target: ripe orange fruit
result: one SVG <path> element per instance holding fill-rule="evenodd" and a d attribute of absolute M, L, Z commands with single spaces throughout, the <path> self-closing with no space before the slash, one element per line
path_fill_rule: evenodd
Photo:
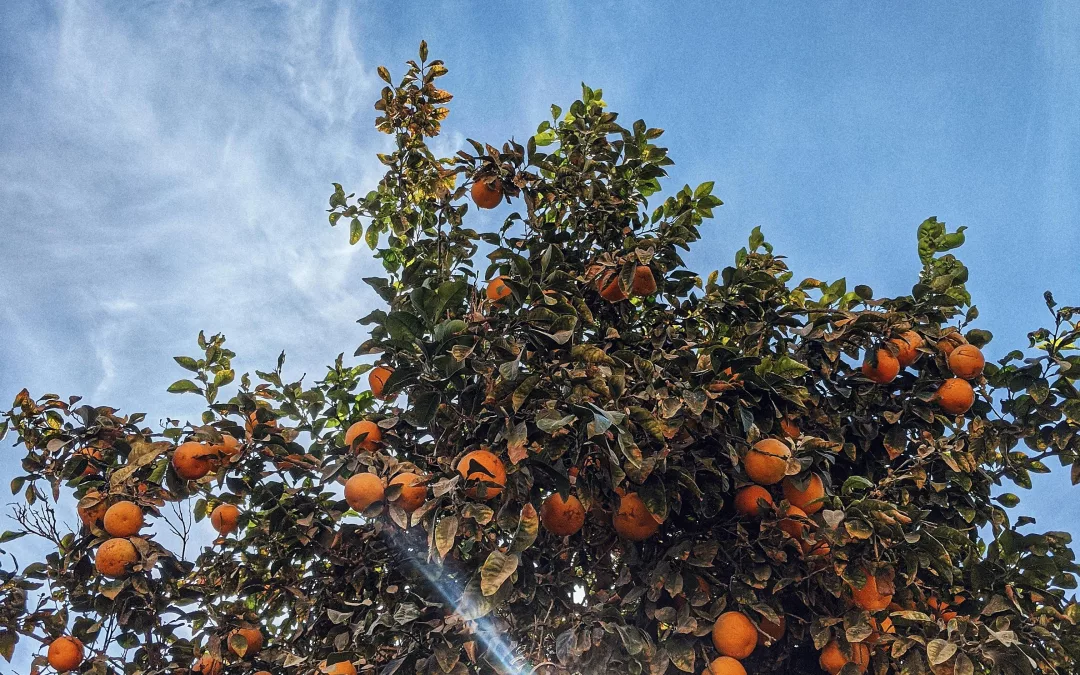
<path fill-rule="evenodd" d="M 204 653 L 200 659 L 196 663 L 191 671 L 203 675 L 221 675 L 223 668 L 222 661 L 209 653 Z"/>
<path fill-rule="evenodd" d="M 262 649 L 264 642 L 264 638 L 262 632 L 258 628 L 248 627 L 243 627 L 233 631 L 232 633 L 241 635 L 245 638 L 247 645 L 246 649 L 243 654 L 236 650 L 230 645 L 229 649 L 240 658 L 249 658 L 254 656 Z"/>
<path fill-rule="evenodd" d="M 369 389 L 374 397 L 382 399 L 385 385 L 394 370 L 384 366 L 378 366 L 369 371 L 368 377 Z"/>
<path fill-rule="evenodd" d="M 824 557 L 831 555 L 831 547 L 827 541 L 823 539 L 811 539 L 803 542 L 803 555 L 806 557 Z"/>
<path fill-rule="evenodd" d="M 760 631 L 770 638 L 769 644 L 779 641 L 785 633 L 786 629 L 786 619 L 784 615 L 779 615 L 779 623 L 774 623 L 763 616 L 758 623 L 758 627 Z"/>
<path fill-rule="evenodd" d="M 948 356 L 948 366 L 955 376 L 965 379 L 973 379 L 982 374 L 985 364 L 985 359 L 981 351 L 976 346 L 969 344 L 964 344 L 955 348 Z"/>
<path fill-rule="evenodd" d="M 940 337 L 937 342 L 938 348 L 947 358 L 955 348 L 963 344 L 967 344 L 967 340 L 958 332 L 953 331 Z"/>
<path fill-rule="evenodd" d="M 486 296 L 489 301 L 497 304 L 502 300 L 512 294 L 512 291 L 502 275 L 489 281 L 486 290 Z"/>
<path fill-rule="evenodd" d="M 800 490 L 791 477 L 785 478 L 782 486 L 784 498 L 793 506 L 800 508 L 808 515 L 813 515 L 822 509 L 824 505 L 823 499 L 825 493 L 822 479 L 816 474 L 811 474 L 805 489 Z"/>
<path fill-rule="evenodd" d="M 631 492 L 620 497 L 619 507 L 612 519 L 612 524 L 618 535 L 630 541 L 638 542 L 643 541 L 654 535 L 659 530 L 659 524 L 648 509 L 644 502 L 637 493 Z"/>
<path fill-rule="evenodd" d="M 747 616 L 737 611 L 728 611 L 718 617 L 712 629 L 712 640 L 715 647 L 721 655 L 739 659 L 743 659 L 749 656 L 756 648 L 758 636 L 757 630 Z"/>
<path fill-rule="evenodd" d="M 734 504 L 736 511 L 743 516 L 759 518 L 765 514 L 766 510 L 774 504 L 771 496 L 765 488 L 757 485 L 752 485 L 741 488 L 735 495 Z M 767 505 L 767 507 L 761 507 L 758 500 L 763 500 Z"/>
<path fill-rule="evenodd" d="M 974 403 L 974 390 L 966 380 L 958 378 L 946 379 L 941 385 L 934 396 L 940 408 L 945 412 L 954 415 L 966 413 Z"/>
<path fill-rule="evenodd" d="M 271 418 L 264 422 L 260 422 L 258 419 L 257 412 L 254 411 L 249 414 L 245 427 L 247 433 L 249 437 L 252 435 L 256 427 L 260 424 L 270 428 L 276 428 L 278 425 L 276 419 Z"/>
<path fill-rule="evenodd" d="M 785 511 L 784 518 L 780 520 L 778 524 L 779 528 L 800 543 L 805 540 L 809 532 L 809 526 L 805 520 L 800 519 L 805 519 L 807 514 L 801 509 L 795 506 L 789 506 Z"/>
<path fill-rule="evenodd" d="M 864 673 L 869 665 L 870 657 L 870 649 L 862 643 L 855 643 L 851 644 L 853 654 L 851 661 L 843 654 L 837 641 L 833 640 L 824 647 L 819 658 L 819 666 L 831 675 L 837 675 L 849 661 L 855 663 L 860 673 Z"/>
<path fill-rule="evenodd" d="M 345 485 L 344 492 L 345 498 L 350 507 L 361 513 L 373 504 L 384 499 L 385 491 L 382 481 L 377 475 L 367 472 L 356 474 L 349 478 Z"/>
<path fill-rule="evenodd" d="M 901 368 L 905 368 L 915 362 L 920 354 L 918 349 L 923 346 L 924 342 L 921 336 L 914 331 L 906 331 L 897 338 L 890 339 L 890 342 L 898 347 L 897 359 Z"/>
<path fill-rule="evenodd" d="M 780 427 L 784 435 L 792 439 L 798 439 L 801 435 L 801 431 L 796 422 L 789 417 L 786 416 L 780 419 Z"/>
<path fill-rule="evenodd" d="M 352 424 L 346 432 L 345 439 L 345 445 L 351 448 L 355 440 L 363 435 L 365 435 L 356 446 L 359 451 L 365 451 L 372 452 L 379 448 L 382 437 L 381 429 L 374 422 L 367 420 L 363 420 Z"/>
<path fill-rule="evenodd" d="M 99 469 L 94 465 L 94 461 L 101 461 L 104 455 L 100 449 L 89 447 L 79 448 L 76 454 L 86 457 L 87 461 L 87 465 L 84 469 L 81 475 L 85 477 L 99 474 Z"/>
<path fill-rule="evenodd" d="M 722 656 L 713 660 L 702 674 L 703 675 L 746 675 L 746 670 L 738 660 L 727 656 Z"/>
<path fill-rule="evenodd" d="M 601 297 L 612 303 L 616 303 L 627 299 L 626 295 L 619 284 L 619 276 L 614 272 L 604 276 L 599 284 L 600 292 Z"/>
<path fill-rule="evenodd" d="M 103 523 L 105 531 L 113 537 L 118 537 L 122 538 L 136 535 L 144 525 L 144 515 L 142 509 L 132 502 L 124 500 L 116 503 L 109 507 L 104 516 Z"/>
<path fill-rule="evenodd" d="M 319 664 L 320 672 L 324 675 L 357 675 L 357 671 L 351 662 L 345 661 L 339 662 L 328 666 L 325 660 Z"/>
<path fill-rule="evenodd" d="M 498 178 L 487 178 L 476 180 L 471 187 L 471 195 L 474 202 L 478 208 L 485 209 L 491 209 L 496 207 L 500 203 L 502 196 L 500 182 Z"/>
<path fill-rule="evenodd" d="M 568 495 L 565 501 L 559 493 L 555 492 L 544 500 L 540 512 L 541 522 L 548 531 L 557 536 L 563 537 L 573 535 L 583 527 L 585 520 L 585 511 L 579 499 L 574 495 Z"/>
<path fill-rule="evenodd" d="M 138 558 L 137 551 L 131 542 L 123 538 L 113 538 L 102 543 L 98 550 L 95 560 L 95 565 L 98 572 L 106 577 L 115 578 L 120 578 L 127 575 L 131 566 L 135 564 Z"/>
<path fill-rule="evenodd" d="M 270 675 L 272 674 L 268 672 L 270 671 L 257 671 L 253 674 L 256 675 Z"/>
<path fill-rule="evenodd" d="M 896 630 L 891 618 L 887 617 L 881 621 L 880 626 L 874 618 L 870 617 L 869 622 L 874 632 L 864 641 L 870 645 L 875 645 L 880 642 L 882 634 L 895 634 Z M 891 604 L 889 610 L 891 611 L 893 606 Z"/>
<path fill-rule="evenodd" d="M 175 451 L 172 458 L 172 465 L 177 475 L 183 480 L 197 480 L 208 474 L 216 466 L 218 455 L 209 445 L 192 441 L 181 444 Z"/>
<path fill-rule="evenodd" d="M 743 459 L 743 466 L 749 478 L 754 482 L 760 485 L 770 485 L 780 482 L 784 477 L 787 471 L 788 461 L 791 457 L 791 450 L 786 444 L 778 440 L 769 438 L 758 441 L 746 454 Z"/>
<path fill-rule="evenodd" d="M 506 482 L 506 471 L 505 466 L 501 459 L 493 453 L 485 449 L 478 449 L 468 453 L 461 458 L 457 465 L 457 469 L 468 487 L 465 492 L 470 498 L 489 499 L 496 497 L 504 490 Z"/>
<path fill-rule="evenodd" d="M 887 349 L 879 348 L 876 352 L 876 363 L 872 363 L 872 358 L 868 355 L 862 366 L 862 372 L 865 377 L 878 384 L 886 384 L 894 380 L 899 372 L 900 368 L 900 364 L 897 358 L 892 355 Z"/>
<path fill-rule="evenodd" d="M 652 271 L 647 265 L 638 265 L 635 269 L 634 276 L 632 282 L 631 289 L 634 295 L 641 296 L 651 295 L 657 291 L 657 285 Z"/>
<path fill-rule="evenodd" d="M 77 669 L 82 664 L 84 657 L 84 646 L 80 640 L 72 636 L 62 636 L 52 641 L 49 645 L 47 652 L 47 660 L 50 666 L 59 672 L 65 672 Z"/>
<path fill-rule="evenodd" d="M 226 536 L 232 532 L 237 528 L 240 513 L 238 508 L 232 504 L 223 503 L 214 508 L 211 514 L 211 523 L 215 530 L 222 536 Z"/>
<path fill-rule="evenodd" d="M 401 492 L 398 498 L 392 502 L 408 513 L 411 513 L 423 505 L 426 500 L 427 489 L 425 485 L 416 485 L 423 478 L 412 472 L 398 474 L 390 480 L 389 485 L 402 485 Z"/>
<path fill-rule="evenodd" d="M 877 612 L 886 609 L 892 601 L 892 594 L 883 594 L 879 592 L 876 578 L 868 572 L 866 573 L 867 579 L 865 585 L 860 589 L 852 585 L 851 587 L 854 604 L 861 609 L 871 612 Z"/>
<path fill-rule="evenodd" d="M 230 457 L 240 452 L 240 445 L 238 440 L 232 436 L 227 434 L 223 434 L 221 443 L 212 445 L 210 449 L 220 457 Z"/>
<path fill-rule="evenodd" d="M 79 518 L 86 527 L 91 528 L 95 527 L 101 529 L 103 528 L 103 520 L 111 501 L 108 497 L 99 491 L 95 490 L 89 490 L 80 502 L 77 511 Z"/>

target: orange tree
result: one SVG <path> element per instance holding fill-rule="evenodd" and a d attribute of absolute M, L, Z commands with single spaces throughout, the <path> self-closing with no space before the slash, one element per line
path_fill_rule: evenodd
<path fill-rule="evenodd" d="M 398 85 L 384 68 L 377 127 L 397 140 L 377 189 L 359 198 L 335 184 L 329 219 L 376 250 L 386 275 L 366 280 L 386 304 L 360 321 L 371 329 L 356 355 L 374 355 L 378 367 L 336 361 L 318 382 L 288 381 L 281 368 L 236 378 L 222 336 L 199 337 L 200 355 L 175 359 L 192 374 L 169 389 L 207 399 L 199 422 L 147 428 L 142 416 L 23 391 L 2 424 L 26 451 L 11 490 L 24 498 L 13 514 L 22 527 L 1 537 L 6 542 L 30 533 L 47 543 L 47 556 L 24 566 L 5 558 L 0 588 L 0 652 L 10 658 L 17 641 L 40 645 L 34 664 L 87 673 L 607 673 L 1076 673 L 1080 609 L 1070 594 L 1077 569 L 1066 532 L 1032 533 L 1032 518 L 1009 514 L 1018 501 L 1005 485 L 1027 486 L 1051 456 L 1076 471 L 1080 403 L 1074 310 L 1045 297 L 1054 325 L 1031 333 L 1030 347 L 985 365 L 980 349 L 990 340 L 965 289 L 967 270 L 951 253 L 964 239 L 931 217 L 917 229 L 922 271 L 909 296 L 878 299 L 867 286 L 792 280 L 790 271 L 756 229 L 731 266 L 700 277 L 681 258 L 719 204 L 710 183 L 659 196 L 669 159 L 656 130 L 639 121 L 625 128 L 590 87 L 565 113 L 557 107 L 525 145 L 475 143 L 448 160 L 435 157 L 425 143 L 439 133 L 451 95 L 435 86 L 447 69 L 422 48 Z M 510 212 L 493 232 L 470 229 L 475 207 Z M 207 518 L 221 536 L 200 542 L 191 525 Z"/>

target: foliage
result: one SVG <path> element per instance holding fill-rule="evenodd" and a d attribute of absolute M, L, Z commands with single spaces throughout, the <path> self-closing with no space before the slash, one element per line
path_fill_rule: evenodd
<path fill-rule="evenodd" d="M 363 386 L 369 365 L 348 366 L 341 355 L 317 383 L 287 382 L 283 364 L 237 382 L 223 336 L 199 337 L 200 357 L 176 357 L 191 374 L 169 390 L 204 396 L 208 407 L 199 424 L 172 422 L 160 432 L 143 425 L 143 416 L 22 391 L 0 427 L 24 447 L 23 473 L 12 482 L 21 530 L 2 534 L 1 542 L 33 534 L 52 547 L 45 560 L 1 571 L 0 650 L 9 659 L 20 635 L 45 640 L 71 632 L 89 646 L 83 673 L 182 674 L 204 653 L 225 661 L 224 673 L 314 673 L 320 662 L 352 661 L 364 673 L 698 673 L 716 654 L 708 637 L 718 614 L 738 609 L 758 624 L 786 619 L 786 632 L 743 662 L 752 673 L 818 673 L 818 652 L 830 642 L 872 644 L 874 674 L 1074 672 L 1080 652 L 1074 557 L 1067 532 L 1030 532 L 1033 519 L 1009 514 L 1020 500 L 1002 486 L 1028 487 L 1053 456 L 1080 480 L 1077 310 L 1046 299 L 1054 327 L 1033 332 L 1028 351 L 1012 351 L 977 378 L 978 400 L 965 415 L 944 415 L 934 394 L 949 374 L 946 346 L 989 343 L 988 331 L 967 328 L 978 314 L 964 285 L 968 271 L 951 253 L 964 237 L 931 217 L 917 231 L 923 271 L 909 296 L 876 299 L 871 288 L 809 279 L 799 283 L 757 229 L 729 267 L 702 278 L 681 260 L 720 202 L 711 182 L 659 197 L 670 158 L 656 142 L 663 132 L 638 121 L 624 128 L 595 89 L 542 123 L 526 144 L 481 145 L 440 160 L 427 148 L 447 114 L 451 95 L 435 85 L 448 70 L 422 47 L 398 85 L 384 68 L 377 127 L 397 140 L 378 188 L 359 199 L 335 183 L 328 218 L 377 251 L 387 275 L 365 280 L 387 304 L 361 320 L 372 332 L 356 352 L 393 369 L 378 400 Z M 786 479 L 799 490 L 820 475 L 827 490 L 823 509 L 802 520 L 805 542 L 781 525 L 787 504 L 779 485 L 770 488 L 775 505 L 759 519 L 734 513 L 733 493 L 749 483 L 742 461 L 753 442 L 784 438 L 794 451 Z M 108 537 L 95 525 L 67 531 L 63 498 L 73 494 L 85 508 L 122 494 L 152 515 L 148 534 L 131 537 L 140 558 L 129 576 L 108 580 L 94 570 L 95 549 Z M 364 470 L 388 480 L 403 471 L 423 475 L 427 501 L 410 514 L 397 503 L 403 488 L 388 484 L 385 502 L 357 514 L 336 485 Z M 477 447 L 491 448 L 507 465 L 506 488 L 494 497 L 470 496 L 456 460 Z M 224 434 L 243 440 L 240 453 L 215 455 L 215 470 L 197 482 L 180 480 L 169 460 L 180 440 L 220 445 Z M 922 337 L 919 359 L 888 384 L 873 384 L 858 369 L 864 353 L 898 353 L 893 339 L 910 330 Z M 588 514 L 583 530 L 564 539 L 543 530 L 538 514 L 544 497 L 575 494 Z M 625 493 L 636 491 L 660 527 L 638 544 L 616 536 L 611 518 Z M 467 191 L 478 180 L 498 188 L 512 209 L 496 231 L 474 231 Z M 190 551 L 192 527 L 223 502 L 241 506 L 240 531 Z M 359 420 L 375 420 L 382 434 L 378 452 L 361 452 L 344 442 L 345 430 Z M 894 603 L 873 614 L 852 604 L 869 577 Z M 268 645 L 253 655 L 235 628 L 258 625 Z M 638 267 L 647 265 L 659 288 L 635 294 Z M 511 294 L 492 301 L 483 282 L 497 275 Z M 610 303 L 597 293 L 613 283 L 630 299 Z M 896 632 L 878 631 L 888 616 Z"/>

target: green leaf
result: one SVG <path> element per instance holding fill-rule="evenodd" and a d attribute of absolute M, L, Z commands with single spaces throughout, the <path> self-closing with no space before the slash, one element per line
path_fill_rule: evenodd
<path fill-rule="evenodd" d="M 503 553 L 499 551 L 492 551 L 480 569 L 481 577 L 481 590 L 484 596 L 493 596 L 501 587 L 516 571 L 520 560 L 517 555 Z"/>
<path fill-rule="evenodd" d="M 167 391 L 170 393 L 202 393 L 203 390 L 190 380 L 183 379 L 175 382 L 168 387 Z"/>
<path fill-rule="evenodd" d="M 354 245 L 360 241 L 363 236 L 363 228 L 362 224 L 358 218 L 353 218 L 350 223 L 350 245 Z"/>
<path fill-rule="evenodd" d="M 187 370 L 194 372 L 198 372 L 199 368 L 196 360 L 190 357 L 184 356 L 177 356 L 173 358 L 179 365 Z"/>

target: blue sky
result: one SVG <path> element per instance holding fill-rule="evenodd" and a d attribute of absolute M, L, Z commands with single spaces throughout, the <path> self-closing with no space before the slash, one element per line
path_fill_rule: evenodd
<path fill-rule="evenodd" d="M 373 154 L 388 144 L 373 128 L 378 63 L 398 75 L 422 38 L 451 69 L 443 84 L 457 96 L 437 151 L 448 156 L 467 136 L 493 142 L 530 136 L 553 103 L 569 104 L 584 82 L 604 89 L 605 98 L 627 123 L 639 117 L 660 128 L 676 162 L 668 188 L 713 180 L 724 205 L 687 262 L 701 272 L 727 265 L 755 225 L 788 257 L 797 277 L 846 278 L 891 295 L 907 292 L 917 275 L 914 228 L 929 215 L 970 229 L 961 256 L 971 269 L 970 288 L 982 313 L 979 326 L 995 332 L 991 358 L 1027 344 L 1026 333 L 1047 320 L 1041 292 L 1052 288 L 1061 302 L 1080 305 L 1080 79 L 1080 4 L 988 2 L 967 13 L 959 3 L 575 3 L 415 3 L 301 0 L 269 2 L 112 2 L 11 0 L 0 4 L 0 394 L 6 402 L 24 385 L 34 393 L 83 394 L 92 403 L 148 412 L 152 418 L 193 416 L 196 403 L 163 392 L 181 373 L 170 357 L 190 353 L 198 330 L 227 333 L 241 371 L 268 366 L 284 348 L 290 372 L 316 375 L 341 351 L 349 355 L 365 336 L 354 320 L 379 303 L 359 278 L 379 272 L 367 249 L 348 246 L 346 231 L 329 229 L 324 214 L 332 180 L 360 192 L 381 175 Z M 1042 479 L 1021 504 L 1046 528 L 1068 529 L 1080 515 L 1063 476 Z M 0 465 L 4 485 L 12 468 Z"/>

